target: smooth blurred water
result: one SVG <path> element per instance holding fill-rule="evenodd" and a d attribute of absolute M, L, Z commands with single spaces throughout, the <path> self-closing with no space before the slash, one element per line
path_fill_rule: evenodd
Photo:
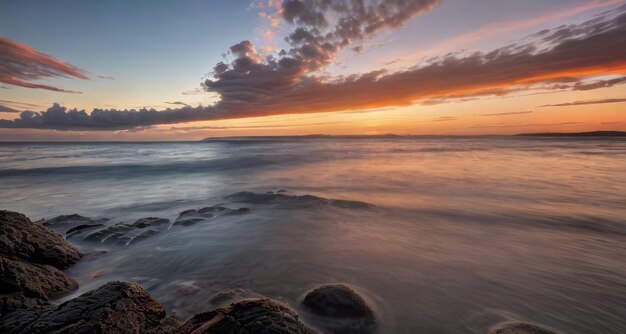
<path fill-rule="evenodd" d="M 82 250 L 107 249 L 109 254 L 83 260 L 68 271 L 82 285 L 76 295 L 113 279 L 138 281 L 173 314 L 183 319 L 209 307 L 207 301 L 218 291 L 241 287 L 294 305 L 306 321 L 316 322 L 299 304 L 306 291 L 320 284 L 346 282 L 366 296 L 378 313 L 380 333 L 480 333 L 496 322 L 510 320 L 537 322 L 566 333 L 626 333 L 626 141 L 613 139 L 557 139 L 505 137 L 423 138 L 416 139 L 247 141 L 180 143 L 71 143 L 60 144 L 12 143 L 0 144 L 0 208 L 27 213 L 33 220 L 74 213 L 92 217 L 108 217 L 113 223 L 151 216 L 175 219 L 182 210 L 223 203 L 227 206 L 251 208 L 250 214 L 225 217 L 188 227 L 178 226 L 135 245 L 116 247 L 79 243 Z M 326 198 L 362 201 L 376 206 L 370 210 L 322 205 L 300 206 L 234 203 L 223 197 L 239 191 L 267 192 L 281 189 L 296 195 L 310 194 Z"/>

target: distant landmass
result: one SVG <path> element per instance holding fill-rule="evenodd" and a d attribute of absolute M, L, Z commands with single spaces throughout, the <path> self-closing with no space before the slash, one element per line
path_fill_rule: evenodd
<path fill-rule="evenodd" d="M 626 131 L 592 131 L 588 132 L 564 133 L 529 133 L 519 134 L 516 136 L 546 137 L 626 137 Z"/>
<path fill-rule="evenodd" d="M 419 138 L 458 137 L 462 138 L 473 137 L 493 137 L 497 135 L 480 135 L 476 136 L 468 135 L 398 135 L 394 134 L 372 135 L 335 135 L 313 134 L 311 135 L 285 136 L 243 136 L 221 137 L 211 137 L 203 139 L 202 141 L 212 141 L 216 142 L 223 141 L 283 141 L 296 140 L 319 139 L 406 139 Z M 531 137 L 626 137 L 626 131 L 593 131 L 589 132 L 563 133 L 524 133 L 512 136 Z M 506 135 L 498 135 L 496 136 L 506 137 Z"/>

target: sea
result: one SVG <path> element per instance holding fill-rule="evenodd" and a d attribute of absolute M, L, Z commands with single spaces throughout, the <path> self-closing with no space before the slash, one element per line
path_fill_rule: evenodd
<path fill-rule="evenodd" d="M 497 322 L 533 322 L 566 334 L 626 334 L 626 139 L 613 138 L 563 138 L 487 136 L 471 137 L 230 139 L 197 142 L 99 143 L 0 143 L 0 209 L 22 212 L 34 221 L 72 214 L 107 220 L 104 224 L 131 223 L 143 217 L 160 217 L 174 222 L 184 210 L 220 206 L 241 214 L 222 215 L 188 226 L 170 224 L 154 235 L 133 244 L 97 243 L 71 239 L 85 253 L 93 254 L 66 270 L 81 286 L 76 292 L 59 300 L 69 299 L 112 280 L 137 281 L 165 306 L 168 313 L 182 320 L 215 306 L 215 295 L 225 291 L 273 298 L 290 304 L 308 324 L 323 329 L 323 321 L 311 315 L 302 304 L 303 296 L 318 285 L 344 283 L 362 295 L 376 313 L 376 333 L 482 333 Z"/>

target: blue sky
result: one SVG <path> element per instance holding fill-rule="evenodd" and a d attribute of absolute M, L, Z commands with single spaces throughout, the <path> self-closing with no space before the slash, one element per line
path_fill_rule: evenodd
<path fill-rule="evenodd" d="M 222 55 L 238 42 L 249 40 L 255 51 L 254 62 L 264 64 L 269 51 L 261 51 L 271 46 L 275 57 L 281 48 L 289 50 L 293 45 L 283 39 L 298 26 L 283 18 L 285 3 L 299 0 L 178 1 L 154 0 L 150 1 L 0 1 L 0 37 L 34 49 L 77 68 L 90 79 L 86 80 L 62 75 L 36 78 L 36 82 L 82 93 L 74 94 L 2 84 L 0 100 L 36 104 L 29 110 L 44 111 L 54 103 L 70 108 L 86 109 L 87 113 L 94 108 L 127 109 L 145 107 L 161 110 L 178 107 L 165 102 L 181 101 L 192 106 L 216 104 L 224 92 L 219 87 L 204 93 L 199 86 L 210 74 L 217 63 L 224 60 L 228 66 L 238 57 L 231 52 L 225 60 Z M 299 83 L 320 80 L 330 83 L 373 71 L 387 70 L 386 75 L 423 68 L 425 59 L 466 50 L 456 57 L 460 59 L 474 52 L 487 52 L 512 44 L 532 43 L 526 36 L 542 30 L 565 26 L 573 27 L 625 3 L 619 0 L 562 0 L 540 1 L 489 0 L 427 0 L 434 6 L 416 12 L 410 18 L 342 46 L 320 65 L 303 73 L 286 89 L 293 90 Z M 176 132 L 177 137 L 166 131 L 169 125 L 153 124 L 144 131 L 135 131 L 123 135 L 154 138 L 166 135 L 183 139 L 199 138 L 209 133 L 231 133 L 214 129 L 228 128 L 242 119 L 262 116 L 256 121 L 281 122 L 294 117 L 277 115 L 327 112 L 331 111 L 339 114 L 320 115 L 315 124 L 342 123 L 339 128 L 312 126 L 305 132 L 354 133 L 400 132 L 405 133 L 474 133 L 477 127 L 468 120 L 461 125 L 458 118 L 482 112 L 501 112 L 502 103 L 488 100 L 508 98 L 516 102 L 509 107 L 518 115 L 517 123 L 511 123 L 512 117 L 501 118 L 502 124 L 539 124 L 534 130 L 547 130 L 540 125 L 564 124 L 564 129 L 578 130 L 595 128 L 604 123 L 619 127 L 624 120 L 614 115 L 620 103 L 602 106 L 608 118 L 603 122 L 590 123 L 588 107 L 563 108 L 550 115 L 546 113 L 518 113 L 537 106 L 580 100 L 604 100 L 622 97 L 624 88 L 612 85 L 608 88 L 589 91 L 543 91 L 544 98 L 533 97 L 538 87 L 526 87 L 528 98 L 521 99 L 510 91 L 503 95 L 454 99 L 435 106 L 416 91 L 416 102 L 390 101 L 343 107 L 349 110 L 366 106 L 385 107 L 385 112 L 363 113 L 347 117 L 340 106 L 331 110 L 311 106 L 310 110 L 297 105 L 277 111 L 268 110 L 256 115 L 247 110 L 255 109 L 254 103 L 211 119 L 187 115 L 185 119 L 206 121 L 197 126 L 205 130 L 208 123 L 217 125 L 213 130 Z M 613 67 L 576 77 L 581 83 L 597 80 L 618 80 L 623 70 Z M 237 126 L 236 134 L 263 134 L 276 132 L 271 128 L 249 131 Z M 0 130 L 7 137 L 18 134 L 28 138 L 28 130 Z M 281 134 L 302 133 L 302 128 L 290 129 L 281 125 Z M 273 15 L 281 22 L 273 27 L 263 16 Z M 0 119 L 11 120 L 16 114 L 0 112 Z M 272 31 L 275 36 L 270 42 L 262 31 Z M 279 98 L 281 89 L 271 92 L 271 98 Z M 67 134 L 52 131 L 49 135 L 62 137 Z M 330 19 L 342 13 L 324 13 Z M 194 89 L 201 93 L 189 95 L 183 93 Z M 366 0 L 373 3 L 395 0 Z M 358 45 L 363 49 L 357 52 L 351 50 Z M 405 127 L 408 118 L 413 127 Z"/>

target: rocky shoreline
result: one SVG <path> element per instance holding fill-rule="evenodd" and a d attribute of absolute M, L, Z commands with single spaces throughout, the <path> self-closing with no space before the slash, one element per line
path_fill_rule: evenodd
<path fill-rule="evenodd" d="M 131 224 L 117 224 L 106 227 L 103 220 L 94 220 L 77 215 L 62 216 L 43 222 L 33 222 L 23 214 L 0 210 L 0 333 L 12 334 L 29 333 L 155 333 L 170 334 L 235 333 L 377 333 L 377 314 L 354 289 L 342 284 L 323 285 L 308 292 L 301 303 L 318 320 L 316 328 L 303 322 L 294 308 L 282 302 L 253 294 L 239 298 L 246 294 L 231 292 L 219 294 L 213 298 L 232 303 L 226 306 L 196 314 L 182 323 L 177 319 L 167 316 L 165 308 L 137 283 L 113 281 L 56 306 L 51 300 L 78 288 L 78 283 L 62 271 L 86 256 L 66 240 L 80 236 L 82 240 L 128 244 L 139 241 L 159 232 L 161 226 L 170 224 L 169 220 L 149 217 L 138 220 Z M 194 224 L 219 214 L 243 214 L 247 209 L 233 210 L 216 206 L 183 212 L 173 224 Z M 507 323 L 495 325 L 487 330 L 487 334 L 552 334 L 557 333 L 528 323 Z M 65 237 L 47 227 L 64 225 Z M 332 202 L 340 206 L 361 204 L 349 202 Z M 256 196 L 254 200 L 270 200 L 270 198 Z M 240 193 L 240 197 L 250 197 L 250 193 Z M 312 198 L 295 198 L 300 202 Z"/>

